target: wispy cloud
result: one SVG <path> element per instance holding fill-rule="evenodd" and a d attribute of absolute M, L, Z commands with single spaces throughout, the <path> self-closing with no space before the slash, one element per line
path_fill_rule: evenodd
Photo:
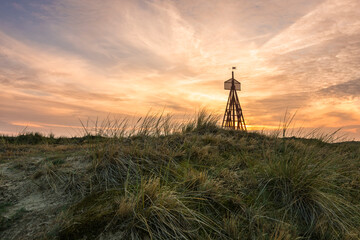
<path fill-rule="evenodd" d="M 110 112 L 129 115 L 146 113 L 150 109 L 167 109 L 177 114 L 193 112 L 199 106 L 208 106 L 222 114 L 226 102 L 227 94 L 222 88 L 223 81 L 229 78 L 229 66 L 238 66 L 237 78 L 242 81 L 243 91 L 240 95 L 246 119 L 253 126 L 276 126 L 286 110 L 294 111 L 299 109 L 298 121 L 308 121 L 307 127 L 325 127 L 358 126 L 360 115 L 359 103 L 360 55 L 360 3 L 356 0 L 321 0 L 311 1 L 303 0 L 291 1 L 280 0 L 260 1 L 236 0 L 214 1 L 152 1 L 134 0 L 77 1 L 65 0 L 61 1 L 22 1 L 4 4 L 13 15 L 2 14 L 0 28 L 0 109 L 1 113 L 0 132 L 10 131 L 11 124 L 28 122 L 40 126 L 77 126 L 79 117 L 104 116 Z M 358 128 L 354 127 L 352 131 L 355 135 Z M 21 20 L 16 19 L 17 14 L 22 16 Z"/>
<path fill-rule="evenodd" d="M 320 96 L 325 97 L 335 98 L 344 99 L 349 99 L 360 98 L 360 79 L 354 79 L 356 80 L 352 80 L 330 86 L 322 89 L 317 92 Z"/>

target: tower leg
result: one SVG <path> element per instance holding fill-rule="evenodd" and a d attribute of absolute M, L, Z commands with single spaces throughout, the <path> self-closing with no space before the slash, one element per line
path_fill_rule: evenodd
<path fill-rule="evenodd" d="M 244 118 L 238 97 L 235 89 L 231 89 L 229 95 L 223 119 L 222 126 L 222 127 L 230 129 L 238 130 L 247 131 L 245 122 Z"/>

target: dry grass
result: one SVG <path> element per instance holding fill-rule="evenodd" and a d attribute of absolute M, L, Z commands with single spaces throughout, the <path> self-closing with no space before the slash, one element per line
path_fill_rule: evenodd
<path fill-rule="evenodd" d="M 208 225 L 206 217 L 200 215 L 186 206 L 180 195 L 166 186 L 161 186 L 160 179 L 154 178 L 142 182 L 139 186 L 127 191 L 121 190 L 109 190 L 92 194 L 70 208 L 62 218 L 62 227 L 59 233 L 60 239 L 71 239 L 83 237 L 85 235 L 91 238 L 98 237 L 106 231 L 106 234 L 116 234 L 117 238 L 136 239 L 192 239 L 196 237 L 198 232 Z"/>
<path fill-rule="evenodd" d="M 217 117 L 201 110 L 195 119 L 185 124 L 171 120 L 170 116 L 148 114 L 131 125 L 130 121 L 113 121 L 109 119 L 101 123 L 94 121 L 95 127 L 89 127 L 90 123 L 83 123 L 85 136 L 61 141 L 44 137 L 36 148 L 28 143 L 35 136 L 21 138 L 24 143 L 9 142 L 3 138 L 1 143 L 7 151 L 1 152 L 0 161 L 2 167 L 1 178 L 4 201 L 13 202 L 12 206 L 4 205 L 2 212 L 9 211 L 28 195 L 13 190 L 25 184 L 35 184 L 33 191 L 48 197 L 59 197 L 58 204 L 41 211 L 29 209 L 23 216 L 11 221 L 3 214 L 1 220 L 10 223 L 0 231 L 0 236 L 41 236 L 48 239 L 338 239 L 360 239 L 360 143 L 327 143 L 329 137 L 315 140 L 281 138 L 277 135 L 268 136 L 256 133 L 224 130 L 217 126 Z M 46 228 L 30 231 L 23 227 L 24 220 L 33 218 L 34 224 L 44 224 Z M 54 218 L 35 218 L 47 215 L 51 209 Z M 290 124 L 284 124 L 283 136 L 287 134 Z"/>

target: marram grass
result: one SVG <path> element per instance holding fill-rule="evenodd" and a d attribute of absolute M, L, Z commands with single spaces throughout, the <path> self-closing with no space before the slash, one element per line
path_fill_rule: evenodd
<path fill-rule="evenodd" d="M 148 116 L 138 121 L 135 129 L 129 130 L 128 121 L 106 122 L 99 125 L 95 133 L 84 125 L 86 136 L 82 138 L 64 139 L 50 138 L 39 135 L 22 135 L 21 139 L 3 137 L 0 142 L 5 150 L 1 154 L 0 163 L 9 165 L 18 171 L 24 171 L 28 177 L 38 188 L 33 190 L 46 196 L 54 194 L 59 197 L 60 205 L 52 210 L 55 214 L 51 221 L 44 223 L 47 227 L 34 232 L 16 231 L 22 218 L 1 217 L 2 226 L 0 236 L 34 236 L 45 239 L 290 239 L 360 239 L 360 143 L 326 143 L 323 139 L 314 140 L 290 138 L 280 138 L 276 135 L 268 136 L 256 133 L 248 133 L 219 129 L 216 116 L 201 111 L 195 120 L 184 124 L 176 124 L 169 115 Z M 44 156 L 41 161 L 30 162 L 37 156 Z M 24 216 L 31 219 L 31 212 L 24 212 Z M 6 176 L 1 175 L 1 181 L 7 181 Z M 0 213 L 6 212 L 6 203 Z"/>

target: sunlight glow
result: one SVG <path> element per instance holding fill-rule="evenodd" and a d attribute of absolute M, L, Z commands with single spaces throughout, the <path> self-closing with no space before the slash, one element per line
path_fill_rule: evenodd
<path fill-rule="evenodd" d="M 78 118 L 101 118 L 111 113 L 129 116 L 146 114 L 149 110 L 159 111 L 163 109 L 176 115 L 194 112 L 205 105 L 221 116 L 225 108 L 228 92 L 223 90 L 223 82 L 231 77 L 231 66 L 236 66 L 235 78 L 243 84 L 239 96 L 249 130 L 276 129 L 285 112 L 298 112 L 295 118 L 309 128 L 323 127 L 327 128 L 342 127 L 356 139 L 360 129 L 360 71 L 359 67 L 360 43 L 360 2 L 356 0 L 279 1 L 275 4 L 265 1 L 260 2 L 231 0 L 227 1 L 175 1 L 109 0 L 105 2 L 93 1 L 19 1 L 15 6 L 11 0 L 4 0 L 0 13 L 0 133 L 17 131 L 16 126 L 29 126 L 37 129 L 54 127 L 54 133 L 64 134 L 63 126 L 78 126 Z"/>

